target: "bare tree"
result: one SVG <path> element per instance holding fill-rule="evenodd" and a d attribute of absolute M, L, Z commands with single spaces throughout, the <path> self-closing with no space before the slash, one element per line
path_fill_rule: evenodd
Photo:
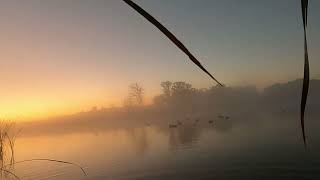
<path fill-rule="evenodd" d="M 134 106 L 139 106 L 143 105 L 144 99 L 144 88 L 140 85 L 138 83 L 134 83 L 129 86 L 129 93 L 127 102 L 130 103 L 127 105 Z"/>

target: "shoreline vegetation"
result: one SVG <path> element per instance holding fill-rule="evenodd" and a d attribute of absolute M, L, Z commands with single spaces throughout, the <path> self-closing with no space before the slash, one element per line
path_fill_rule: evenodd
<path fill-rule="evenodd" d="M 44 158 L 32 159 L 28 159 L 20 161 L 16 161 L 15 158 L 15 143 L 17 138 L 20 134 L 21 130 L 16 127 L 16 123 L 9 121 L 2 120 L 1 122 L 0 120 L 0 179 L 20 179 L 19 174 L 18 176 L 15 172 L 15 165 L 27 162 L 42 161 L 71 165 L 76 167 L 80 169 L 85 177 L 87 174 L 85 170 L 79 165 L 71 162 L 53 159 Z"/>
<path fill-rule="evenodd" d="M 43 158 L 28 159 L 24 160 L 18 161 L 15 160 L 15 143 L 17 138 L 20 134 L 21 130 L 16 127 L 16 123 L 8 121 L 4 120 L 0 121 L 0 179 L 20 179 L 19 174 L 18 176 L 15 172 L 15 165 L 27 162 L 42 161 L 71 165 L 76 167 L 80 169 L 85 177 L 87 174 L 85 170 L 79 165 L 72 162 L 65 161 L 53 159 Z"/>
<path fill-rule="evenodd" d="M 243 87 L 223 87 L 215 86 L 205 89 L 199 89 L 193 88 L 191 84 L 184 82 L 174 82 L 166 81 L 161 83 L 162 93 L 153 98 L 153 103 L 146 105 L 143 104 L 144 93 L 145 89 L 141 85 L 135 84 L 129 86 L 129 91 L 122 107 L 99 108 L 93 107 L 90 111 L 77 113 L 72 115 L 62 116 L 31 122 L 21 122 L 17 125 L 23 129 L 23 135 L 31 135 L 57 133 L 69 133 L 75 130 L 79 131 L 96 132 L 103 131 L 107 129 L 128 128 L 133 127 L 150 126 L 154 125 L 168 128 L 170 124 L 185 123 L 189 120 L 193 123 L 200 120 L 212 123 L 222 115 L 230 117 L 229 121 L 236 123 L 248 120 L 247 124 L 254 123 L 252 119 L 258 119 L 265 116 L 267 117 L 275 114 L 295 119 L 299 111 L 299 102 L 296 98 L 301 92 L 300 86 L 303 80 L 295 80 L 284 83 L 278 83 L 270 86 L 261 91 L 256 88 L 251 86 Z M 316 109 L 320 106 L 320 97 L 316 94 L 320 89 L 320 80 L 315 79 L 310 81 L 310 101 L 308 104 L 307 116 L 312 116 L 316 117 L 317 113 Z M 56 128 L 63 125 L 65 128 Z"/>

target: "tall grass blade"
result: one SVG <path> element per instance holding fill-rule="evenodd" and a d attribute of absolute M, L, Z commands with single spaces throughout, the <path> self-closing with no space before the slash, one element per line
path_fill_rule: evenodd
<path fill-rule="evenodd" d="M 302 91 L 301 106 L 301 122 L 302 134 L 305 147 L 307 147 L 306 137 L 305 132 L 305 122 L 304 124 L 305 119 L 304 118 L 306 105 L 309 88 L 309 61 L 308 57 L 307 38 L 307 33 L 306 31 L 308 19 L 308 0 L 301 0 L 302 16 L 303 20 L 304 38 L 304 74 Z"/>
<path fill-rule="evenodd" d="M 217 79 L 213 77 L 213 75 L 208 72 L 201 64 L 189 51 L 180 40 L 179 40 L 165 27 L 158 21 L 152 16 L 138 5 L 132 1 L 130 0 L 122 0 L 135 10 L 141 15 L 145 18 L 151 23 L 155 26 L 168 38 L 181 50 L 188 56 L 190 60 L 194 63 L 207 74 L 216 82 L 221 86 L 223 86 L 224 85 L 217 80 Z"/>

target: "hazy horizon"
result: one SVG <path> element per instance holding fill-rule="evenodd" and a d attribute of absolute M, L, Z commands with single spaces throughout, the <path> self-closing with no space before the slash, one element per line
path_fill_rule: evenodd
<path fill-rule="evenodd" d="M 73 111 L 63 113 L 49 114 L 51 115 L 46 114 L 42 116 L 38 114 L 34 116 L 26 117 L 21 116 L 12 118 L 6 118 L 0 117 L 3 120 L 14 122 L 37 122 L 49 120 L 49 121 L 63 119 L 67 117 L 72 118 L 82 113 L 96 113 L 94 112 L 110 113 L 109 110 L 116 109 L 126 109 L 126 102 L 125 104 L 126 99 L 130 93 L 129 86 L 136 83 L 132 83 L 127 86 L 127 91 L 121 99 L 120 104 L 104 104 L 96 105 L 98 104 L 89 105 L 86 107 L 81 107 Z M 226 92 L 230 89 L 238 90 L 245 89 L 249 89 L 249 95 L 251 90 L 260 95 L 263 95 L 267 91 L 273 88 L 278 86 L 283 87 L 291 83 L 296 84 L 300 84 L 302 81 L 302 79 L 296 79 L 288 81 L 282 82 L 278 82 L 270 85 L 263 88 L 259 88 L 255 86 L 251 85 L 227 86 L 221 89 Z M 155 105 L 156 97 L 163 95 L 163 90 L 159 81 L 157 92 L 158 93 L 151 96 L 148 93 L 148 89 L 145 89 L 142 83 L 138 83 L 143 89 L 144 93 L 143 94 L 143 98 L 142 107 L 149 107 Z M 197 91 L 209 91 L 220 86 L 217 85 L 210 86 L 206 87 L 196 87 L 192 84 L 189 84 Z M 318 79 L 311 79 L 311 92 L 317 91 L 318 86 L 317 82 L 320 82 L 320 78 Z M 290 91 L 294 91 L 296 96 L 300 94 L 300 88 L 296 89 L 296 87 Z M 224 102 L 232 101 L 233 95 L 229 95 L 229 98 L 225 99 Z M 316 101 L 317 95 L 313 93 L 311 97 L 315 99 L 311 101 Z M 285 96 L 285 88 L 280 91 Z M 176 82 L 185 82 L 183 81 L 169 81 L 173 83 Z M 295 96 L 290 96 L 295 100 L 300 100 L 295 98 Z M 297 106 L 295 107 L 298 108 L 298 104 L 293 103 Z M 288 94 L 293 95 L 292 92 Z M 210 107 L 215 109 L 217 107 Z M 166 82 L 165 80 L 161 82 Z M 211 101 L 216 101 L 215 99 Z M 270 97 L 271 99 L 274 97 Z M 316 82 L 316 84 L 313 83 Z"/>

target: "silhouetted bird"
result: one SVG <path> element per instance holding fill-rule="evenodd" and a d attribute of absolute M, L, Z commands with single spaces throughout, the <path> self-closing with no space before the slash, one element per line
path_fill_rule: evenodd
<path fill-rule="evenodd" d="M 177 125 L 173 124 L 169 124 L 169 128 L 177 128 Z"/>

